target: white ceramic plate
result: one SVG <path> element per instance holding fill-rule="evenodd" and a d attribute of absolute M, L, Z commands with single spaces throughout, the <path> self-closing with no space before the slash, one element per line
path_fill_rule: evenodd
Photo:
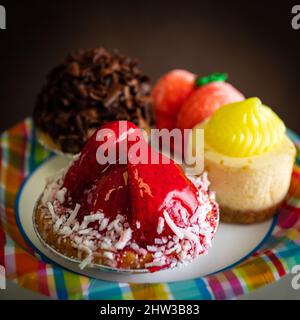
<path fill-rule="evenodd" d="M 176 281 L 193 279 L 229 268 L 245 259 L 255 251 L 267 240 L 276 224 L 276 216 L 271 220 L 262 223 L 251 225 L 233 225 L 220 223 L 217 233 L 212 246 L 207 255 L 199 257 L 196 261 L 186 266 L 176 269 L 157 272 L 153 274 L 126 274 L 106 272 L 90 268 L 80 270 L 77 263 L 68 261 L 45 248 L 35 233 L 32 220 L 33 210 L 37 200 L 41 194 L 45 185 L 45 179 L 53 174 L 58 170 L 66 166 L 69 160 L 61 156 L 56 156 L 51 158 L 40 166 L 27 178 L 19 192 L 16 203 L 15 209 L 17 221 L 20 229 L 25 238 L 44 259 L 57 264 L 69 270 L 91 277 L 99 279 L 121 282 L 150 283 Z"/>

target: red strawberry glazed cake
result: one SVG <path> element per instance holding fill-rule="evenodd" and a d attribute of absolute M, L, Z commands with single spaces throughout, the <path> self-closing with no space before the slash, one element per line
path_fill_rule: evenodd
<path fill-rule="evenodd" d="M 100 164 L 96 157 L 97 149 L 105 144 L 97 139 L 98 130 L 105 128 L 112 130 L 115 135 L 105 141 L 106 146 L 118 147 L 117 158 L 120 159 L 121 153 L 133 143 L 129 141 L 130 136 L 141 130 L 126 120 L 126 130 L 121 130 L 118 121 L 105 125 L 96 131 L 83 148 L 81 153 L 75 157 L 68 167 L 47 180 L 46 186 L 37 204 L 35 212 L 35 221 L 38 233 L 43 240 L 61 254 L 78 260 L 80 269 L 97 264 L 119 269 L 145 269 L 152 272 L 184 265 L 192 261 L 200 255 L 205 254 L 211 246 L 219 220 L 219 210 L 213 193 L 208 190 L 209 182 L 205 173 L 199 177 L 187 177 L 180 166 L 170 159 L 168 163 L 161 161 L 157 164 L 129 161 L 125 164 L 118 161 L 114 164 Z M 166 160 L 163 155 L 151 149 L 147 142 L 143 139 L 144 147 L 157 154 L 160 160 Z"/>

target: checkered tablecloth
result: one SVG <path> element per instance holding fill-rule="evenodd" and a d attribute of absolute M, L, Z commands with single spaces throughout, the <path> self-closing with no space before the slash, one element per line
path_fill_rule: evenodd
<path fill-rule="evenodd" d="M 56 299 L 230 299 L 276 281 L 289 272 L 293 266 L 300 263 L 300 156 L 299 152 L 300 138 L 294 133 L 289 131 L 290 136 L 298 147 L 297 161 L 295 165 L 288 199 L 279 210 L 277 223 L 272 233 L 266 242 L 253 255 L 234 267 L 222 272 L 193 280 L 154 284 L 143 284 L 121 283 L 97 280 L 76 274 L 54 265 L 47 263 L 26 243 L 17 226 L 15 217 L 14 206 L 17 194 L 25 178 L 33 172 L 38 165 L 49 158 L 51 154 L 38 144 L 35 134 L 35 130 L 30 117 L 2 134 L 0 140 L 1 145 L 0 150 L 0 264 L 5 266 L 7 278 L 23 287 Z"/>

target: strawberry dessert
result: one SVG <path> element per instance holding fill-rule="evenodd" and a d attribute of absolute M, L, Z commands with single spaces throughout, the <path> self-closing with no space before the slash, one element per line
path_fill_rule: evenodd
<path fill-rule="evenodd" d="M 209 182 L 205 173 L 200 177 L 187 177 L 180 166 L 151 148 L 143 137 L 140 129 L 130 122 L 122 121 L 126 126 L 120 126 L 120 121 L 109 123 L 97 130 L 67 168 L 48 179 L 45 189 L 38 202 L 35 214 L 35 222 L 40 237 L 57 251 L 62 254 L 80 261 L 80 268 L 97 264 L 120 270 L 125 269 L 145 269 L 152 272 L 186 264 L 207 251 L 215 234 L 219 218 L 219 210 L 213 194 L 208 189 Z M 100 162 L 97 155 L 115 147 L 117 162 Z M 136 161 L 135 153 L 126 152 L 139 141 L 142 150 L 147 152 L 142 161 Z M 112 134 L 103 139 L 99 139 L 100 129 L 109 129 Z M 157 162 L 145 161 L 150 159 L 150 154 L 156 156 Z"/>

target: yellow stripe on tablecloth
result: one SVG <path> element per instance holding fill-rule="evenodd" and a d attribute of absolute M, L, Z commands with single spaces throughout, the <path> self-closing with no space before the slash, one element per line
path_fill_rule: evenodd
<path fill-rule="evenodd" d="M 264 285 L 274 282 L 275 279 L 271 269 L 264 259 L 260 257 L 257 257 L 250 261 L 239 266 L 235 268 L 235 273 L 237 273 L 239 277 L 242 277 L 245 281 L 246 286 L 249 292 L 250 291 L 254 290 Z"/>
<path fill-rule="evenodd" d="M 83 296 L 85 297 L 87 295 L 89 286 L 90 286 L 90 278 L 82 276 L 80 276 L 80 279 L 79 279 L 82 291 Z"/>
<path fill-rule="evenodd" d="M 53 267 L 51 265 L 47 265 L 46 269 L 47 277 L 48 288 L 50 297 L 55 298 L 57 298 L 56 289 L 55 279 L 54 276 L 53 271 Z"/>
<path fill-rule="evenodd" d="M 130 286 L 132 293 L 134 299 L 141 300 L 146 300 L 165 299 L 169 299 L 168 289 L 167 291 L 166 285 L 162 284 L 130 284 Z"/>

